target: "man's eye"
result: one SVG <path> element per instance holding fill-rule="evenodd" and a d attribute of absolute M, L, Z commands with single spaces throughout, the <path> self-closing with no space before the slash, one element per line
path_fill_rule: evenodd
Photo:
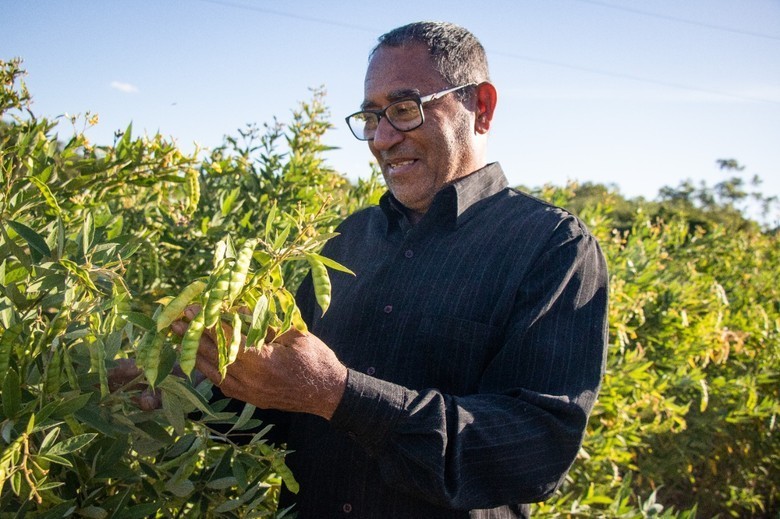
<path fill-rule="evenodd" d="M 416 118 L 418 114 L 418 111 L 415 103 L 411 102 L 404 102 L 392 106 L 390 111 L 388 109 L 388 115 L 395 119 L 407 120 Z"/>
<path fill-rule="evenodd" d="M 375 114 L 366 114 L 363 119 L 364 128 L 367 130 L 375 129 L 378 124 L 378 120 Z"/>

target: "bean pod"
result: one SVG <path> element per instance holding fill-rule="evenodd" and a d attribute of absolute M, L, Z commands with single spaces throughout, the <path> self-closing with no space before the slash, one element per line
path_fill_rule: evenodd
<path fill-rule="evenodd" d="M 228 347 L 227 365 L 231 364 L 235 361 L 240 349 L 242 336 L 242 322 L 240 314 L 234 312 L 232 322 L 232 336 L 231 341 Z"/>
<path fill-rule="evenodd" d="M 331 283 L 327 269 L 323 262 L 315 256 L 307 253 L 306 257 L 311 269 L 311 273 L 316 299 L 321 309 L 323 314 L 327 311 L 331 300 Z"/>
<path fill-rule="evenodd" d="M 159 333 L 149 332 L 152 336 L 151 343 L 143 358 L 143 367 L 145 376 L 151 387 L 153 388 L 157 380 L 162 352 L 165 340 L 165 333 Z"/>
<path fill-rule="evenodd" d="M 179 317 L 190 302 L 202 293 L 206 285 L 203 281 L 198 280 L 191 283 L 175 298 L 168 304 L 158 316 L 156 320 L 157 328 L 158 332 L 168 327 L 175 319 Z"/>
<path fill-rule="evenodd" d="M 190 323 L 189 326 L 182 339 L 180 357 L 180 367 L 185 374 L 189 375 L 194 368 L 196 360 L 199 343 L 205 327 L 204 320 L 204 313 L 200 312 Z"/>
<path fill-rule="evenodd" d="M 231 277 L 231 271 L 228 267 L 228 262 L 222 264 L 222 268 L 215 273 L 214 284 L 207 294 L 207 299 L 202 313 L 204 314 L 204 323 L 207 328 L 211 328 L 218 322 L 222 309 L 224 301 L 228 291 Z"/>
<path fill-rule="evenodd" d="M 246 281 L 252 257 L 258 240 L 254 239 L 250 239 L 245 242 L 242 248 L 237 255 L 235 264 L 230 276 L 227 297 L 227 305 L 231 306 L 242 290 Z"/>

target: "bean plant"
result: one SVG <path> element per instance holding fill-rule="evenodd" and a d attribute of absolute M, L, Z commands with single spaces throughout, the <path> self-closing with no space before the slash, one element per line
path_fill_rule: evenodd
<path fill-rule="evenodd" d="M 321 304 L 329 297 L 326 268 L 340 267 L 318 253 L 342 215 L 333 202 L 338 199 L 375 200 L 376 181 L 357 190 L 323 163 L 321 139 L 327 127 L 321 91 L 292 113 L 292 122 L 248 129 L 215 150 L 186 153 L 163 136 L 134 136 L 131 124 L 109 145 L 94 145 L 87 136 L 92 125 L 100 123 L 94 114 L 46 119 L 32 113 L 19 60 L 1 62 L 0 131 L 0 481 L 0 517 L 284 517 L 291 512 L 277 509 L 277 497 L 282 481 L 294 492 L 298 484 L 284 464 L 285 446 L 270 445 L 266 439 L 270 426 L 254 419 L 252 405 L 228 409 L 226 400 L 213 400 L 210 383 L 192 376 L 196 325 L 184 340 L 169 331 L 187 303 L 200 304 L 209 326 L 226 321 L 249 338 L 250 345 L 261 348 L 266 328 L 303 327 L 292 293 L 312 265 L 320 274 L 314 277 Z M 237 335 L 220 338 L 223 371 L 236 353 Z M 150 397 L 162 405 L 148 406 Z"/>

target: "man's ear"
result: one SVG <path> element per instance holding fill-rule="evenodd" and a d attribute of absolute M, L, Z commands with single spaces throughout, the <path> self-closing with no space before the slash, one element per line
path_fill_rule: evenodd
<path fill-rule="evenodd" d="M 494 86 L 488 82 L 483 82 L 475 87 L 476 105 L 475 129 L 476 133 L 483 134 L 488 132 L 492 121 L 497 101 L 497 92 Z"/>

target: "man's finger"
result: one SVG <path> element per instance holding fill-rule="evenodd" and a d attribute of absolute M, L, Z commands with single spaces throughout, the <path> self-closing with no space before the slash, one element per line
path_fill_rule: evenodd
<path fill-rule="evenodd" d="M 197 357 L 198 361 L 201 359 L 212 364 L 217 365 L 218 361 L 218 350 L 216 346 L 212 341 L 208 340 L 201 339 L 201 340 L 198 346 Z"/>
<path fill-rule="evenodd" d="M 176 320 L 170 326 L 171 331 L 179 336 L 183 336 L 189 326 L 189 323 L 180 320 Z"/>
<path fill-rule="evenodd" d="M 190 321 L 194 319 L 201 310 L 201 306 L 197 304 L 193 304 L 186 307 L 184 311 L 184 316 Z"/>
<path fill-rule="evenodd" d="M 196 370 L 198 371 L 216 385 L 222 389 L 224 389 L 227 384 L 228 388 L 233 387 L 233 379 L 228 373 L 223 380 L 223 378 L 219 371 L 217 362 L 213 362 L 203 356 L 199 355 L 196 360 Z M 223 391 L 226 396 L 231 396 L 226 393 Z"/>

